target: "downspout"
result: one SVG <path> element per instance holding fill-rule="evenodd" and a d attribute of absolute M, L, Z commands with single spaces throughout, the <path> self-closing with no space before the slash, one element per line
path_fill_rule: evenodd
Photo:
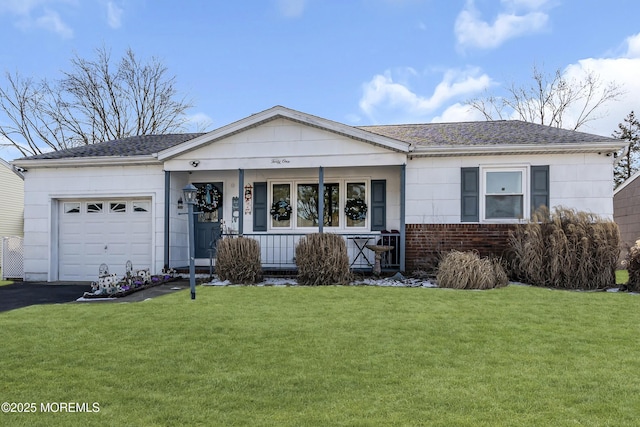
<path fill-rule="evenodd" d="M 319 168 L 319 174 L 318 197 L 318 216 L 319 214 L 318 223 L 318 229 L 319 233 L 323 233 L 324 213 L 324 170 L 321 165 Z"/>
<path fill-rule="evenodd" d="M 170 171 L 165 171 L 165 193 L 164 202 L 165 200 L 164 209 L 164 268 L 167 269 L 169 268 L 169 247 L 170 207 L 170 186 L 171 182 L 170 177 Z"/>
<path fill-rule="evenodd" d="M 243 234 L 244 212 L 244 169 L 239 169 L 239 173 L 238 180 L 239 182 L 238 187 L 238 210 L 239 208 L 238 217 L 238 233 L 241 237 Z"/>
<path fill-rule="evenodd" d="M 400 243 L 399 253 L 400 255 L 400 271 L 404 272 L 406 267 L 405 255 L 406 227 L 406 219 L 405 221 L 406 213 L 406 164 L 401 165 L 400 182 Z"/>

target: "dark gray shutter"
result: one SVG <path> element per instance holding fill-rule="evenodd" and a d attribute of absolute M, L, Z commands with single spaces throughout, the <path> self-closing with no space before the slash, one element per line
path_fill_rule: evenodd
<path fill-rule="evenodd" d="M 268 210 L 267 201 L 267 182 L 254 182 L 253 197 L 253 232 L 263 231 L 267 231 Z M 240 212 L 241 216 L 242 212 Z"/>
<path fill-rule="evenodd" d="M 468 167 L 466 168 L 461 168 L 461 222 L 479 222 L 479 167 Z"/>
<path fill-rule="evenodd" d="M 386 229 L 386 180 L 371 180 L 371 205 L 370 209 L 371 215 L 371 231 L 381 231 Z"/>
<path fill-rule="evenodd" d="M 535 212 L 539 207 L 544 206 L 549 207 L 549 165 L 544 165 L 542 166 L 531 166 L 531 212 Z"/>

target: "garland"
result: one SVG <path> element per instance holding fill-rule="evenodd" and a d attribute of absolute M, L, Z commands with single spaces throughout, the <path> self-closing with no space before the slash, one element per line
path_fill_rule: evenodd
<path fill-rule="evenodd" d="M 365 219 L 368 210 L 367 205 L 364 200 L 360 199 L 349 199 L 346 203 L 344 211 L 348 218 L 354 221 L 361 221 Z"/>
<path fill-rule="evenodd" d="M 196 195 L 196 203 L 200 210 L 204 212 L 213 212 L 217 210 L 222 204 L 222 194 L 216 187 L 211 184 L 206 184 L 205 186 L 198 188 Z"/>
<path fill-rule="evenodd" d="M 272 218 L 276 221 L 286 221 L 290 219 L 292 211 L 291 205 L 285 200 L 280 200 L 274 202 L 271 207 L 270 212 Z"/>

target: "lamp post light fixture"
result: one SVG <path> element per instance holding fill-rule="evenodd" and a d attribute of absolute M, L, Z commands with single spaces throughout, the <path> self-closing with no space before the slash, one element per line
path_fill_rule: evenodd
<path fill-rule="evenodd" d="M 191 299 L 194 300 L 196 295 L 195 292 L 195 250 L 194 227 L 194 208 L 197 190 L 197 189 L 193 184 L 189 184 L 183 188 L 184 198 L 188 207 L 188 222 L 189 234 L 188 238 L 189 244 L 189 250 L 188 254 L 189 258 L 189 269 L 190 283 Z"/>

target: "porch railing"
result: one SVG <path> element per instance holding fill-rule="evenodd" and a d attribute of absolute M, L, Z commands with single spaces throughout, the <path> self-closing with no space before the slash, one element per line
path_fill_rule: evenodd
<path fill-rule="evenodd" d="M 385 233 L 351 234 L 336 233 L 345 239 L 351 269 L 365 271 L 372 269 L 375 259 L 374 252 L 366 247 L 366 245 L 380 244 L 387 246 L 393 246 L 393 249 L 383 254 L 381 262 L 382 269 L 388 271 L 399 270 L 401 262 L 400 239 L 400 233 L 386 232 Z M 260 243 L 262 266 L 266 269 L 296 270 L 295 261 L 295 247 L 305 234 L 293 233 L 244 233 L 243 237 L 255 239 Z M 237 234 L 223 234 L 223 238 L 230 238 L 237 237 Z"/>

